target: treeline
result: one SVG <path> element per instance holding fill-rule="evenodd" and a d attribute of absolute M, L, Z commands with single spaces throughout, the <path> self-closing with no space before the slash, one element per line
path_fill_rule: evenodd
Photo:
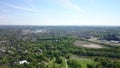
<path fill-rule="evenodd" d="M 96 57 L 98 58 L 93 58 L 95 59 L 93 60 L 97 62 L 97 64 L 87 64 L 87 68 L 119 68 L 120 66 L 120 61 L 117 60 L 113 61 L 115 60 L 111 60 L 107 58 L 102 58 Z"/>

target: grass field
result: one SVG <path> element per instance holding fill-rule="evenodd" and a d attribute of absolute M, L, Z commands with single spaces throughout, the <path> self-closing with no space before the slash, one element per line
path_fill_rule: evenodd
<path fill-rule="evenodd" d="M 103 46 L 101 45 L 88 42 L 84 41 L 76 40 L 73 44 L 76 46 L 80 46 L 90 48 L 103 48 Z"/>
<path fill-rule="evenodd" d="M 87 68 L 87 64 L 92 64 L 97 63 L 93 61 L 93 60 L 85 58 L 70 58 L 76 60 L 77 61 L 81 64 L 81 68 Z M 70 68 L 69 66 L 68 68 Z"/>

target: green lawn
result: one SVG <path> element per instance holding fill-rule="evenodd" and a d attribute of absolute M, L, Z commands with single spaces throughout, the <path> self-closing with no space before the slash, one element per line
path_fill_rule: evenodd
<path fill-rule="evenodd" d="M 53 59 L 52 60 L 48 62 L 48 68 L 53 68 L 54 67 L 54 63 L 56 59 L 55 58 Z"/>
<path fill-rule="evenodd" d="M 77 61 L 81 64 L 81 68 L 87 68 L 87 64 L 90 64 L 97 63 L 93 61 L 93 60 L 85 58 L 70 58 L 76 60 Z"/>

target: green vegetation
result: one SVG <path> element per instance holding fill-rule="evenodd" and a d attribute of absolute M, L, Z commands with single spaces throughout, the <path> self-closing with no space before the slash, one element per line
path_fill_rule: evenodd
<path fill-rule="evenodd" d="M 96 62 L 90 59 L 84 58 L 72 58 L 68 60 L 68 64 L 70 60 L 71 61 L 75 61 L 74 63 L 77 64 L 75 62 L 77 62 L 80 66 L 81 64 L 81 68 L 87 68 L 87 64 L 96 64 Z M 72 66 L 72 65 L 71 64 L 71 66 Z"/>
<path fill-rule="evenodd" d="M 48 62 L 48 68 L 66 68 L 66 63 L 64 58 L 62 57 L 58 57 L 60 58 L 55 58 Z"/>
<path fill-rule="evenodd" d="M 0 68 L 111 68 L 119 68 L 120 66 L 120 48 L 119 44 L 120 34 L 120 27 L 81 27 L 69 26 L 71 27 L 65 26 L 25 26 L 1 26 L 0 29 Z M 102 46 L 101 48 L 94 48 L 96 47 L 92 45 L 93 48 L 85 47 L 80 47 L 85 44 L 87 43 L 88 44 L 94 44 Z M 80 46 L 75 46 L 76 39 L 83 42 L 78 43 L 79 45 Z M 74 58 L 71 56 L 79 56 L 76 58 L 77 57 Z M 37 30 L 41 30 L 41 31 L 36 33 Z M 98 42 L 100 41 L 106 41 L 104 42 Z M 117 44 L 117 46 L 115 45 L 113 44 Z M 105 42 L 107 41 L 108 43 Z M 91 40 L 92 38 L 92 42 Z"/>

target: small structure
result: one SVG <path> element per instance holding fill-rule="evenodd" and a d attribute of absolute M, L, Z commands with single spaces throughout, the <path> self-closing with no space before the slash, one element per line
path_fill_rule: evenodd
<path fill-rule="evenodd" d="M 42 54 L 42 50 L 40 49 L 35 53 L 38 54 Z"/>
<path fill-rule="evenodd" d="M 23 61 L 19 61 L 19 64 L 24 64 L 25 63 L 29 64 L 30 63 L 25 60 L 21 60 Z"/>
<path fill-rule="evenodd" d="M 47 67 L 48 65 L 48 63 L 44 61 L 41 62 L 46 65 Z"/>
<path fill-rule="evenodd" d="M 117 41 L 111 40 L 110 43 L 119 44 L 120 41 Z"/>
<path fill-rule="evenodd" d="M 46 66 L 48 68 L 48 63 L 45 61 L 41 61 L 43 62 L 39 62 L 38 64 Z"/>
<path fill-rule="evenodd" d="M 4 44 L 8 41 L 0 41 L 0 44 Z"/>

